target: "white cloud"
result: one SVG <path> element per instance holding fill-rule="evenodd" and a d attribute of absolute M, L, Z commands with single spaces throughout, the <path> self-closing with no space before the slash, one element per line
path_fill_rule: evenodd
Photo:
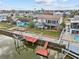
<path fill-rule="evenodd" d="M 36 2 L 42 4 L 49 5 L 56 1 L 57 0 L 35 0 Z"/>
<path fill-rule="evenodd" d="M 57 4 L 61 2 L 66 2 L 70 0 L 35 0 L 37 3 L 41 4 L 50 5 Z"/>

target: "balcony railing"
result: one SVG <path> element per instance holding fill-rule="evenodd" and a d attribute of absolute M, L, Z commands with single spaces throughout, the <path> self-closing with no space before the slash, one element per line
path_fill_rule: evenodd
<path fill-rule="evenodd" d="M 71 26 L 72 29 L 79 29 L 79 26 Z"/>

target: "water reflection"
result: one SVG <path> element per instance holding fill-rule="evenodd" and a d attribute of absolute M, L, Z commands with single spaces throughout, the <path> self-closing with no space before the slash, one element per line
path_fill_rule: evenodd
<path fill-rule="evenodd" d="M 39 57 L 37 57 L 32 49 L 28 48 L 27 52 L 26 50 L 22 50 L 21 53 L 21 55 L 18 54 L 15 49 L 14 42 L 12 41 L 15 41 L 11 38 L 6 36 L 0 35 L 0 59 L 39 59 Z"/>

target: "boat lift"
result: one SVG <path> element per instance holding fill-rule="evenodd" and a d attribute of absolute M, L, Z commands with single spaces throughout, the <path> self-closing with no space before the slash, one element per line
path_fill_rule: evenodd
<path fill-rule="evenodd" d="M 15 48 L 19 55 L 22 53 L 20 53 L 22 49 L 23 51 L 24 49 L 27 50 L 26 45 L 25 47 L 25 43 L 26 43 L 24 38 L 20 35 L 16 34 L 13 35 Z"/>

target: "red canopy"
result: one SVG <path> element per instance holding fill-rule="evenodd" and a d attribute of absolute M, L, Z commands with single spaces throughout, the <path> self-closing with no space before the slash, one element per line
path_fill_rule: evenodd
<path fill-rule="evenodd" d="M 37 40 L 37 38 L 32 37 L 28 36 L 24 36 L 25 39 L 30 42 L 35 43 Z"/>
<path fill-rule="evenodd" d="M 48 50 L 43 48 L 38 47 L 35 52 L 38 54 L 45 56 L 48 56 Z"/>
<path fill-rule="evenodd" d="M 48 50 L 46 49 L 48 45 L 48 41 L 47 43 L 46 41 L 43 48 L 37 47 L 36 52 L 35 50 L 36 53 L 44 56 L 48 56 Z"/>

